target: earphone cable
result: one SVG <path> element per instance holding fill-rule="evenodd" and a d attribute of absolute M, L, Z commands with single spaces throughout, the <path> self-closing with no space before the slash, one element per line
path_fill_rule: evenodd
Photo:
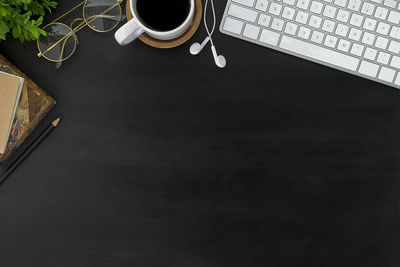
<path fill-rule="evenodd" d="M 211 2 L 211 6 L 213 18 L 213 26 L 211 32 L 209 30 L 207 23 L 207 16 L 208 2 L 209 0 L 206 0 L 205 5 L 204 12 L 204 16 L 203 18 L 206 31 L 210 39 L 210 42 L 212 46 L 214 46 L 212 38 L 212 36 L 215 30 L 216 24 L 216 17 L 214 5 L 213 0 L 210 0 Z"/>

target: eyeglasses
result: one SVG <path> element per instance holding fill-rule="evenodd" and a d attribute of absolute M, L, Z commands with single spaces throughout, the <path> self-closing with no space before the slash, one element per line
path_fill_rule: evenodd
<path fill-rule="evenodd" d="M 38 57 L 43 57 L 48 60 L 57 63 L 57 67 L 61 66 L 61 63 L 71 57 L 76 50 L 76 46 L 79 42 L 76 33 L 87 26 L 93 30 L 99 32 L 108 32 L 114 29 L 119 23 L 122 17 L 122 13 L 121 4 L 124 0 L 85 0 L 70 10 L 47 25 L 43 29 L 47 34 L 46 36 L 42 35 L 38 38 L 37 43 L 38 51 L 39 49 Z M 78 8 L 83 6 L 83 16 L 80 18 L 76 18 L 71 22 L 69 26 L 58 21 Z"/>

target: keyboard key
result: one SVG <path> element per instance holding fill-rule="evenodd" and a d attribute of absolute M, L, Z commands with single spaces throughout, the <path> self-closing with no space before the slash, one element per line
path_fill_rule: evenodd
<path fill-rule="evenodd" d="M 350 53 L 357 56 L 361 56 L 363 52 L 364 48 L 364 46 L 359 44 L 356 44 L 356 43 L 352 45 L 352 48 Z"/>
<path fill-rule="evenodd" d="M 377 29 L 377 31 L 379 34 L 386 35 L 388 34 L 390 27 L 390 25 L 386 23 L 380 22 L 379 23 Z"/>
<path fill-rule="evenodd" d="M 236 20 L 229 17 L 227 17 L 225 21 L 223 29 L 229 32 L 237 34 L 240 34 L 244 23 L 241 21 Z"/>
<path fill-rule="evenodd" d="M 369 18 L 366 18 L 364 23 L 363 28 L 370 31 L 374 31 L 377 21 Z"/>
<path fill-rule="evenodd" d="M 309 21 L 309 24 L 308 25 L 314 28 L 319 28 L 322 22 L 322 18 L 314 15 L 312 15 Z"/>
<path fill-rule="evenodd" d="M 324 34 L 323 33 L 318 31 L 314 31 L 311 38 L 311 41 L 315 43 L 321 44 L 324 37 Z"/>
<path fill-rule="evenodd" d="M 310 11 L 317 14 L 321 14 L 323 6 L 323 3 L 322 3 L 318 1 L 313 1 L 311 5 Z"/>
<path fill-rule="evenodd" d="M 258 14 L 257 12 L 240 6 L 233 4 L 231 4 L 228 13 L 229 15 L 254 23 L 256 20 Z"/>
<path fill-rule="evenodd" d="M 395 41 L 391 41 L 389 46 L 388 50 L 393 53 L 400 53 L 400 43 Z"/>
<path fill-rule="evenodd" d="M 267 0 L 257 0 L 256 6 L 256 10 L 257 9 L 264 12 L 268 9 L 267 8 L 269 1 Z"/>
<path fill-rule="evenodd" d="M 391 61 L 390 66 L 391 66 L 400 70 L 400 57 L 396 56 L 393 56 Z"/>
<path fill-rule="evenodd" d="M 290 5 L 294 5 L 295 1 L 296 0 L 283 0 L 283 3 Z"/>
<path fill-rule="evenodd" d="M 361 13 L 368 15 L 370 15 L 370 17 L 373 13 L 375 8 L 375 4 L 374 6 L 373 4 L 364 2 L 363 7 L 362 5 Z"/>
<path fill-rule="evenodd" d="M 400 28 L 395 26 L 393 26 L 390 33 L 390 37 L 397 39 L 400 39 Z"/>
<path fill-rule="evenodd" d="M 306 40 L 309 38 L 311 31 L 310 29 L 302 26 L 299 28 L 298 37 L 299 37 L 303 39 L 307 39 Z"/>
<path fill-rule="evenodd" d="M 260 41 L 269 45 L 276 46 L 277 46 L 280 36 L 281 35 L 275 32 L 264 29 L 263 29 L 260 37 Z"/>
<path fill-rule="evenodd" d="M 274 18 L 271 25 L 271 28 L 278 31 L 282 31 L 284 25 L 284 21 L 282 19 Z"/>
<path fill-rule="evenodd" d="M 309 8 L 308 7 L 310 2 L 310 0 L 298 0 L 297 5 L 297 7 L 305 10 Z"/>
<path fill-rule="evenodd" d="M 334 7 L 329 5 L 326 5 L 324 11 L 323 15 L 330 18 L 334 18 L 336 13 L 337 8 Z"/>
<path fill-rule="evenodd" d="M 243 34 L 243 36 L 256 40 L 258 36 L 260 29 L 258 26 L 255 26 L 250 24 L 246 24 Z"/>
<path fill-rule="evenodd" d="M 362 31 L 354 28 L 353 27 L 350 31 L 349 36 L 349 38 L 355 41 L 359 41 L 361 37 L 362 33 Z"/>
<path fill-rule="evenodd" d="M 338 36 L 346 37 L 348 32 L 349 28 L 348 26 L 342 24 L 338 24 L 337 28 L 336 29 L 335 34 L 340 35 Z"/>
<path fill-rule="evenodd" d="M 329 47 L 334 48 L 336 45 L 338 39 L 337 38 L 337 37 L 329 35 L 327 35 L 325 40 L 324 45 Z"/>
<path fill-rule="evenodd" d="M 271 20 L 271 17 L 267 15 L 263 14 L 260 14 L 258 22 L 258 24 L 266 27 L 268 26 Z"/>
<path fill-rule="evenodd" d="M 286 25 L 285 29 L 285 33 L 292 35 L 295 35 L 298 27 L 296 24 L 289 22 Z"/>
<path fill-rule="evenodd" d="M 376 47 L 384 50 L 384 48 L 385 50 L 387 46 L 389 41 L 387 38 L 384 38 L 380 36 L 379 35 L 375 43 L 375 45 Z"/>
<path fill-rule="evenodd" d="M 392 8 L 395 8 L 397 4 L 397 1 L 393 0 L 384 0 L 384 5 Z"/>
<path fill-rule="evenodd" d="M 351 18 L 350 23 L 351 24 L 355 26 L 360 27 L 364 18 L 362 17 L 364 16 L 359 15 L 354 13 Z"/>
<path fill-rule="evenodd" d="M 232 0 L 232 1 L 240 4 L 245 5 L 249 7 L 253 7 L 254 3 L 254 0 Z"/>
<path fill-rule="evenodd" d="M 399 72 L 395 81 L 396 86 L 397 85 L 400 85 L 400 72 Z M 400 8 L 400 5 L 399 6 Z"/>
<path fill-rule="evenodd" d="M 395 24 L 399 24 L 400 22 L 400 13 L 395 11 L 390 11 L 390 12 L 389 16 L 388 21 Z"/>
<path fill-rule="evenodd" d="M 289 7 L 285 7 L 282 14 L 282 17 L 287 19 L 289 20 L 293 20 L 295 12 L 295 9 Z"/>
<path fill-rule="evenodd" d="M 325 20 L 323 24 L 322 29 L 323 30 L 327 32 L 333 32 L 333 30 L 335 26 L 335 22 L 329 20 Z"/>
<path fill-rule="evenodd" d="M 338 49 L 344 52 L 348 52 L 350 48 L 351 43 L 349 41 L 342 39 L 339 41 L 338 48 Z"/>
<path fill-rule="evenodd" d="M 359 59 L 325 48 L 299 40 L 287 36 L 283 36 L 280 44 L 280 48 L 291 52 L 317 60 L 339 67 L 354 71 L 356 70 L 359 62 Z"/>
<path fill-rule="evenodd" d="M 378 77 L 380 79 L 387 82 L 393 82 L 393 80 L 395 76 L 396 72 L 394 70 L 384 67 L 382 67 Z"/>
<path fill-rule="evenodd" d="M 385 64 L 385 65 L 389 63 L 389 60 L 391 56 L 390 54 L 383 52 L 379 52 L 379 54 L 377 60 L 378 63 Z"/>
<path fill-rule="evenodd" d="M 342 22 L 347 23 L 347 20 L 348 22 L 350 16 L 350 12 L 346 11 L 342 9 L 340 9 L 337 16 L 337 20 L 341 21 Z"/>
<path fill-rule="evenodd" d="M 376 36 L 375 35 L 368 32 L 364 32 L 363 38 L 362 39 L 362 43 L 369 45 L 372 45 L 374 42 Z"/>
<path fill-rule="evenodd" d="M 347 0 L 335 0 L 334 3 L 336 5 L 343 7 L 345 7 L 347 3 Z"/>
<path fill-rule="evenodd" d="M 360 65 L 359 72 L 362 74 L 372 77 L 376 77 L 379 69 L 379 65 L 371 63 L 366 61 L 362 61 Z"/>
<path fill-rule="evenodd" d="M 279 16 L 281 12 L 282 8 L 282 5 L 281 5 L 277 3 L 273 2 L 273 4 L 272 2 L 269 9 L 269 13 L 270 13 L 274 15 Z"/>
<path fill-rule="evenodd" d="M 306 24 L 307 20 L 309 15 L 307 13 L 300 11 L 298 11 L 295 21 L 303 24 Z"/>
<path fill-rule="evenodd" d="M 361 4 L 361 0 L 350 0 L 348 6 L 349 9 L 355 11 L 359 11 Z"/>
<path fill-rule="evenodd" d="M 377 18 L 382 19 L 380 20 L 385 20 L 388 14 L 389 10 L 386 8 L 381 7 L 377 7 L 376 12 L 375 10 L 375 15 L 373 15 Z"/>
<path fill-rule="evenodd" d="M 370 47 L 366 48 L 364 55 L 365 58 L 370 60 L 373 61 L 374 61 L 377 55 L 377 53 L 378 51 L 372 48 L 368 48 Z"/>
<path fill-rule="evenodd" d="M 389 18 L 388 16 L 388 21 L 395 24 L 399 24 L 400 22 L 400 13 L 395 11 L 390 11 Z"/>

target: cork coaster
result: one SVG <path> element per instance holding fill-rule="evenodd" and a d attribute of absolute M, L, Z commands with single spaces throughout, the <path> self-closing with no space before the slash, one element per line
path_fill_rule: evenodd
<path fill-rule="evenodd" d="M 197 30 L 201 22 L 202 16 L 202 4 L 201 0 L 195 0 L 195 12 L 192 26 L 181 36 L 178 38 L 170 40 L 159 40 L 152 37 L 145 33 L 141 34 L 139 37 L 140 40 L 146 44 L 156 48 L 163 48 L 161 49 L 173 48 L 181 45 L 190 39 L 194 34 Z M 126 15 L 128 20 L 131 20 L 133 16 L 130 9 L 129 1 L 127 1 L 126 6 Z"/>

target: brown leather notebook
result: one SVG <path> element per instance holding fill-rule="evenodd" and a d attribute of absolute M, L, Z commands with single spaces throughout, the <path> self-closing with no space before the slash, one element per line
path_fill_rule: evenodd
<path fill-rule="evenodd" d="M 0 71 L 4 72 L 24 78 L 25 82 L 21 92 L 21 94 L 16 112 L 8 141 L 7 147 L 4 153 L 0 155 L 0 163 L 4 163 L 5 161 L 23 142 L 33 131 L 39 123 L 54 106 L 56 103 L 52 98 L 37 85 L 1 55 L 0 56 Z"/>

